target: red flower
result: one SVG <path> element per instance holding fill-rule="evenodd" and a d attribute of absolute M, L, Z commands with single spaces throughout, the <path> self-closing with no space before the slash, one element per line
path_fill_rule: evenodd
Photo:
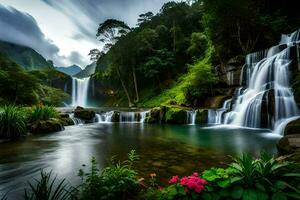
<path fill-rule="evenodd" d="M 177 176 L 173 176 L 169 181 L 170 184 L 175 184 L 179 182 L 180 180 L 178 176 L 176 175 Z"/>
<path fill-rule="evenodd" d="M 196 172 L 195 171 L 192 175 L 196 177 L 198 177 L 198 173 Z"/>

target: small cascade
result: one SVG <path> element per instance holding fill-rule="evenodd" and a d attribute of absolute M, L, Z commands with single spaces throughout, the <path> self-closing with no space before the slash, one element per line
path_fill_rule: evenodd
<path fill-rule="evenodd" d="M 100 123 L 110 123 L 112 122 L 112 118 L 114 113 L 114 111 L 108 111 L 110 112 L 106 112 L 101 114 L 96 114 L 97 122 Z"/>
<path fill-rule="evenodd" d="M 300 32 L 298 31 L 288 35 L 283 35 L 279 44 L 269 49 L 247 55 L 246 62 L 241 74 L 242 79 L 240 84 L 244 85 L 236 91 L 231 103 L 231 111 L 222 114 L 211 111 L 209 113 L 209 118 L 210 122 L 227 124 L 246 127 L 257 128 L 269 128 L 274 130 L 281 129 L 288 120 L 298 117 L 299 113 L 290 85 L 290 65 L 295 57 L 291 56 L 295 54 L 295 45 L 300 42 Z M 226 106 L 224 105 L 222 109 Z"/>
<path fill-rule="evenodd" d="M 81 79 L 80 79 L 73 77 L 72 78 L 72 106 L 81 106 L 85 107 L 87 106 L 88 92 L 89 87 L 90 77 L 85 78 Z"/>
<path fill-rule="evenodd" d="M 143 111 L 145 112 L 140 112 L 140 123 L 144 123 L 146 119 L 146 118 L 150 113 L 150 111 Z"/>
<path fill-rule="evenodd" d="M 196 118 L 197 114 L 197 110 L 186 110 L 186 114 L 187 124 L 191 125 L 195 125 Z"/>
<path fill-rule="evenodd" d="M 150 111 L 144 111 L 142 112 L 120 112 L 120 123 L 144 123 L 146 118 L 150 113 Z"/>
<path fill-rule="evenodd" d="M 230 110 L 232 99 L 227 99 L 229 100 L 224 101 L 222 108 L 216 109 L 209 109 L 208 112 L 208 123 L 211 124 L 220 124 L 224 121 L 222 121 L 224 113 L 229 110 Z"/>
<path fill-rule="evenodd" d="M 75 125 L 81 125 L 85 123 L 80 119 L 75 117 L 74 114 L 75 113 L 70 113 L 72 114 L 69 114 L 70 119 L 72 120 Z"/>

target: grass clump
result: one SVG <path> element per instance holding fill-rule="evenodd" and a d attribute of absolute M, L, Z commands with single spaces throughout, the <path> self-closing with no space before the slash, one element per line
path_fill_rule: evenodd
<path fill-rule="evenodd" d="M 28 112 L 28 118 L 29 122 L 34 122 L 38 121 L 47 120 L 51 118 L 57 118 L 59 115 L 57 111 L 56 111 L 54 107 L 50 106 L 35 106 L 31 108 L 30 108 Z"/>
<path fill-rule="evenodd" d="M 66 183 L 65 179 L 58 181 L 56 175 L 53 179 L 52 176 L 52 172 L 47 173 L 43 171 L 41 171 L 41 178 L 38 180 L 34 180 L 36 181 L 34 184 L 29 182 L 29 188 L 26 188 L 25 191 L 24 200 L 73 200 L 77 199 L 76 194 L 77 196 L 77 189 L 71 186 L 70 187 L 68 183 Z"/>
<path fill-rule="evenodd" d="M 7 106 L 5 106 L 0 108 L 0 138 L 17 138 L 21 136 L 26 134 L 27 130 L 26 122 L 26 118 L 24 112 L 18 107 L 11 105 Z"/>

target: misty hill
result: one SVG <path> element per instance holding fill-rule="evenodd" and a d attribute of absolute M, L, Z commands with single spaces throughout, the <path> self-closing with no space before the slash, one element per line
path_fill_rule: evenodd
<path fill-rule="evenodd" d="M 68 67 L 56 67 L 57 70 L 66 74 L 72 76 L 76 74 L 77 74 L 83 70 L 78 66 L 76 65 L 72 65 Z"/>
<path fill-rule="evenodd" d="M 48 63 L 46 59 L 41 55 L 37 52 L 31 48 L 24 46 L 11 43 L 2 41 L 0 41 L 0 53 L 1 53 L 6 56 L 11 60 L 21 66 L 26 70 L 36 70 L 49 69 L 53 67 L 51 63 Z"/>
<path fill-rule="evenodd" d="M 85 69 L 84 69 L 80 72 L 75 75 L 74 76 L 74 77 L 79 78 L 83 78 L 88 77 L 95 73 L 96 66 L 96 62 L 93 63 L 89 64 L 91 65 L 87 65 Z"/>

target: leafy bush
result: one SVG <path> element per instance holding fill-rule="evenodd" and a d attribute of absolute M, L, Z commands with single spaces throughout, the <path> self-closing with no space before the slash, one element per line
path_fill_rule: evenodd
<path fill-rule="evenodd" d="M 137 174 L 132 168 L 133 163 L 138 157 L 133 149 L 128 155 L 128 160 L 123 162 L 113 163 L 108 167 L 105 168 L 101 171 L 97 168 L 95 158 L 92 159 L 92 164 L 91 169 L 89 173 L 85 173 L 81 169 L 78 175 L 82 177 L 83 182 L 82 187 L 82 192 L 81 199 L 86 200 L 93 200 L 116 199 L 126 199 L 137 194 L 139 186 L 137 176 Z"/>
<path fill-rule="evenodd" d="M 26 123 L 26 119 L 24 114 L 21 109 L 15 106 L 9 105 L 11 106 L 5 106 L 1 108 L 0 109 L 0 137 L 3 138 L 16 138 L 22 135 L 25 135 L 27 130 Z"/>
<path fill-rule="evenodd" d="M 29 183 L 28 182 L 29 186 L 28 190 L 26 187 L 25 192 L 24 199 L 27 200 L 68 200 L 77 199 L 76 197 L 77 193 L 77 189 L 69 185 L 64 179 L 61 181 L 57 181 L 57 175 L 53 178 L 51 178 L 52 174 L 52 172 L 47 173 L 43 171 L 41 171 L 41 178 L 40 180 L 36 180 L 36 184 Z"/>
<path fill-rule="evenodd" d="M 51 118 L 56 118 L 58 117 L 58 113 L 55 109 L 54 107 L 48 106 L 34 106 L 28 110 L 28 121 L 31 122 L 39 121 L 43 120 L 47 120 Z"/>
<path fill-rule="evenodd" d="M 213 168 L 203 172 L 203 178 L 209 182 L 206 192 L 201 196 L 205 199 L 245 199 L 243 200 L 260 199 L 262 200 L 267 199 L 281 200 L 288 199 L 300 199 L 300 191 L 298 187 L 300 180 L 300 174 L 296 173 L 285 173 L 288 171 L 293 171 L 293 163 L 286 161 L 280 161 L 263 153 L 260 159 L 253 160 L 251 156 L 245 154 L 241 157 L 235 159 L 228 169 L 219 169 Z"/>

